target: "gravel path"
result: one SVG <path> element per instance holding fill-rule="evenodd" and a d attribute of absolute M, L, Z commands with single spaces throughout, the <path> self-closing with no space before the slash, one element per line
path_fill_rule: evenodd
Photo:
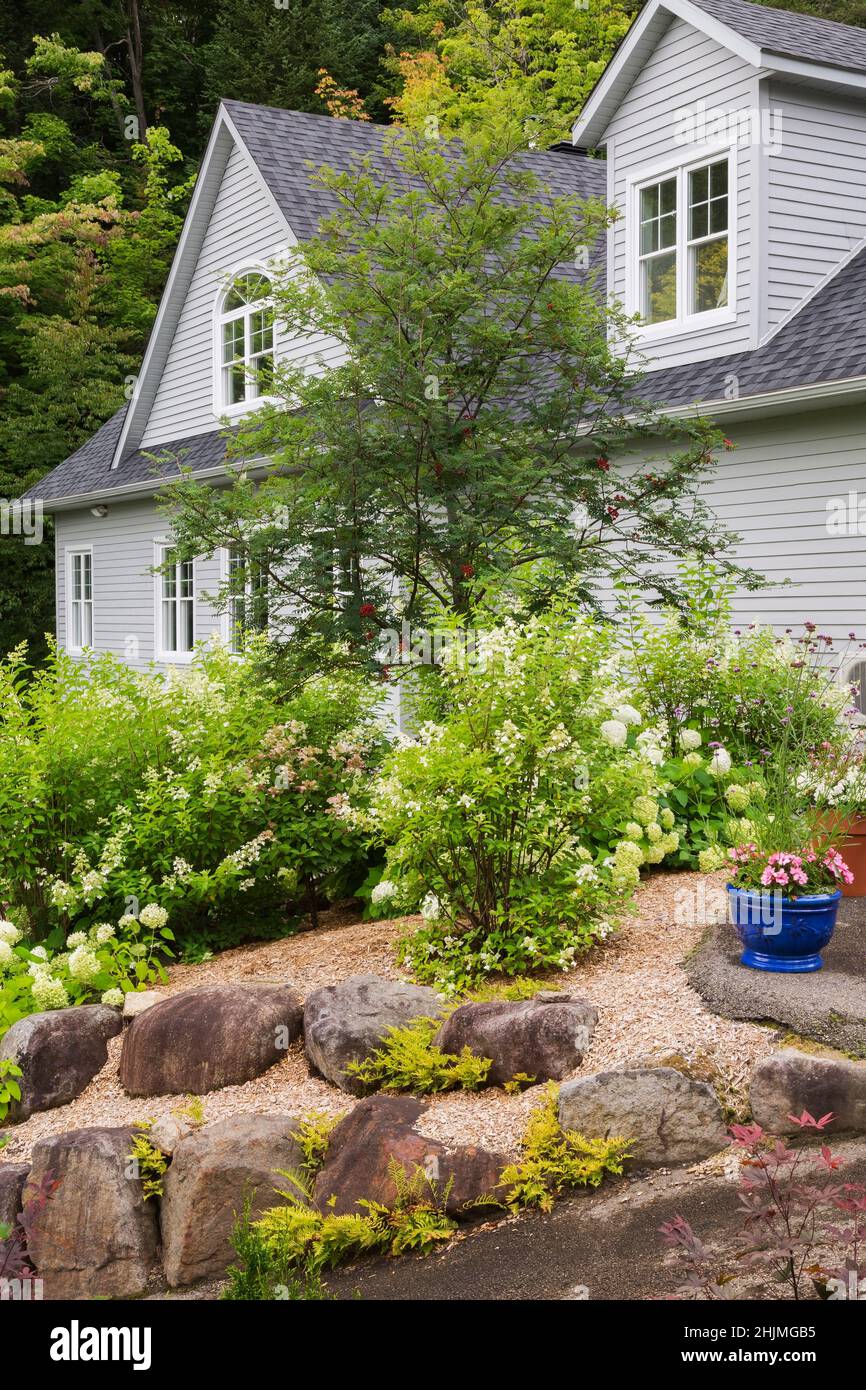
<path fill-rule="evenodd" d="M 733 1109 L 742 1112 L 744 1083 L 757 1056 L 768 1047 L 768 1031 L 753 1024 L 733 1022 L 712 1014 L 689 984 L 681 964 L 701 936 L 707 915 L 705 905 L 721 880 L 694 874 L 658 874 L 647 880 L 637 892 L 634 914 L 626 919 L 619 934 L 597 948 L 568 975 L 556 974 L 547 979 L 591 999 L 601 1016 L 581 1073 L 619 1063 L 676 1055 L 718 1085 Z M 326 914 L 321 929 L 273 942 L 234 949 L 200 965 L 177 965 L 162 993 L 232 981 L 289 982 L 303 996 L 321 986 L 361 972 L 400 979 L 393 947 L 414 920 L 334 925 L 334 914 Z M 11 1139 L 0 1160 L 22 1161 L 35 1141 L 47 1135 L 86 1126 L 127 1124 L 156 1117 L 183 1104 L 183 1097 L 128 1098 L 117 1078 L 121 1038 L 111 1040 L 107 1064 L 74 1103 L 36 1115 L 7 1131 Z M 309 1075 L 300 1042 L 276 1065 L 256 1080 L 211 1093 L 202 1099 L 208 1122 L 238 1112 L 301 1114 L 315 1110 L 339 1115 L 356 1102 L 329 1084 Z M 540 1088 L 534 1087 L 515 1097 L 498 1090 L 447 1095 L 433 1100 L 418 1127 L 431 1138 L 479 1144 L 515 1154 L 528 1112 L 539 1102 Z"/>

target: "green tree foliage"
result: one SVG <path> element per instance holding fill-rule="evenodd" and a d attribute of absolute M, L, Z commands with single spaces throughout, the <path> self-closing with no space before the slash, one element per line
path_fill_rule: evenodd
<path fill-rule="evenodd" d="M 399 32 L 399 45 L 389 54 L 388 65 L 401 81 L 401 91 L 391 103 L 399 118 L 411 126 L 436 111 L 446 129 L 461 131 L 503 119 L 523 119 L 537 144 L 568 138 L 573 120 L 641 6 L 638 0 L 495 0 L 423 0 L 415 12 L 400 7 L 386 13 Z"/>
<path fill-rule="evenodd" d="M 276 315 L 292 334 L 319 333 L 343 349 L 343 364 L 313 374 L 300 363 L 277 368 L 275 404 L 256 413 L 235 438 L 236 457 L 271 459 L 263 486 L 243 470 L 230 487 L 215 490 L 186 479 L 166 491 L 181 555 L 207 554 L 226 544 L 245 548 L 272 593 L 271 633 L 283 635 L 287 651 L 318 642 L 365 659 L 385 630 L 421 625 L 449 610 L 468 619 L 502 610 L 529 612 L 566 588 L 591 605 L 598 584 L 623 572 L 672 595 L 671 556 L 724 550 L 729 540 L 698 495 L 718 437 L 705 422 L 666 421 L 629 395 L 629 354 L 617 351 L 628 328 L 620 315 L 603 307 L 591 273 L 570 272 L 609 220 L 601 203 L 554 195 L 516 151 L 513 126 L 457 148 L 405 134 L 391 140 L 387 175 L 369 165 L 321 175 L 339 208 L 275 284 Z M 661 441 L 650 469 L 628 470 L 629 449 L 645 449 L 649 436 Z"/>

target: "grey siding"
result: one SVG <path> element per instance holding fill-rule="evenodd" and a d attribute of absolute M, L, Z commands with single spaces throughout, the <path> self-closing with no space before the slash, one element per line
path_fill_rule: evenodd
<path fill-rule="evenodd" d="M 736 445 L 734 452 L 722 454 L 717 471 L 704 483 L 703 496 L 723 526 L 740 535 L 737 558 L 772 581 L 768 589 L 740 592 L 734 598 L 734 616 L 738 626 L 756 622 L 800 632 L 805 618 L 816 622 L 820 630 L 844 641 L 850 631 L 866 642 L 866 406 L 814 411 L 747 422 L 724 421 L 724 429 Z M 863 535 L 853 526 L 846 535 L 831 534 L 827 526 L 833 499 L 847 500 L 851 492 L 863 500 Z"/>
<path fill-rule="evenodd" d="M 866 201 L 862 195 L 866 178 L 866 104 L 853 102 L 816 89 L 790 88 L 771 81 L 768 100 L 781 123 L 781 149 L 767 151 L 766 325 L 771 331 L 866 238 Z"/>
<path fill-rule="evenodd" d="M 154 542 L 169 535 L 167 519 L 158 512 L 152 500 L 111 504 L 106 518 L 95 518 L 88 509 L 56 514 L 57 633 L 61 647 L 67 644 L 67 616 L 68 552 L 77 548 L 92 548 L 94 651 L 113 653 L 135 667 L 145 667 L 156 658 L 155 637 L 155 578 L 148 570 L 154 563 Z M 195 639 L 202 642 L 220 629 L 220 616 L 200 597 L 201 591 L 215 592 L 220 580 L 219 558 L 195 563 L 196 600 Z"/>
<path fill-rule="evenodd" d="M 213 430 L 220 416 L 214 409 L 214 310 L 228 274 L 248 263 L 279 263 L 295 240 L 268 196 L 246 152 L 235 145 L 230 154 L 216 201 L 142 438 L 142 447 L 149 448 L 162 443 Z M 277 326 L 276 353 L 284 358 L 320 353 L 325 363 L 336 361 L 336 347 L 323 339 L 291 340 Z"/>
<path fill-rule="evenodd" d="M 627 179 L 669 156 L 689 159 L 689 146 L 677 141 L 677 113 L 703 102 L 707 112 L 748 113 L 757 106 L 757 82 L 753 71 L 744 61 L 680 19 L 674 19 L 619 108 L 606 133 L 607 156 L 612 165 L 611 191 L 614 205 L 625 213 Z M 737 279 L 736 321 L 648 339 L 642 346 L 649 369 L 711 358 L 749 348 L 756 340 L 752 306 L 755 240 L 754 232 L 757 173 L 756 149 L 747 140 L 737 146 L 737 214 L 736 237 Z M 625 216 L 619 219 L 609 237 L 608 290 L 620 301 L 625 298 L 628 233 Z"/>

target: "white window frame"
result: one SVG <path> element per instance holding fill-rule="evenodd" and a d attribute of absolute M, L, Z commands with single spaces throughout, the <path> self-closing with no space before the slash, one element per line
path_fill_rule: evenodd
<path fill-rule="evenodd" d="M 223 627 L 222 636 L 229 653 L 233 656 L 240 658 L 244 657 L 244 649 L 242 645 L 236 645 L 236 637 L 237 625 L 234 614 L 235 600 L 232 596 L 229 601 L 223 615 Z M 221 578 L 223 583 L 227 583 L 231 575 L 232 555 L 232 548 L 225 547 L 221 552 Z M 248 602 L 251 596 L 251 577 L 248 572 L 245 583 L 244 604 Z"/>
<path fill-rule="evenodd" d="M 178 591 L 174 598 L 175 604 L 190 602 L 192 615 L 191 623 L 192 635 L 192 647 L 188 650 L 172 650 L 166 646 L 165 637 L 163 603 L 173 601 L 164 597 L 164 573 L 154 573 L 154 602 L 155 658 L 159 662 L 173 665 L 191 663 L 195 652 L 197 619 L 197 585 L 196 564 L 194 560 L 186 562 L 191 566 L 192 590 L 190 599 L 182 598 Z M 174 549 L 174 544 L 169 538 L 159 538 L 154 543 L 154 566 L 163 564 L 166 551 Z"/>
<path fill-rule="evenodd" d="M 222 280 L 214 308 L 213 339 L 213 412 L 218 417 L 234 418 L 245 414 L 266 402 L 275 400 L 274 395 L 255 395 L 255 382 L 251 376 L 247 376 L 244 401 L 229 403 L 226 382 L 225 365 L 223 359 L 223 325 L 231 320 L 242 320 L 244 325 L 244 361 L 248 365 L 251 360 L 249 319 L 252 313 L 257 311 L 255 305 L 246 305 L 239 309 L 226 311 L 224 305 L 235 281 L 245 275 L 261 275 L 266 277 L 273 287 L 274 271 L 264 264 L 244 262 Z M 272 354 L 276 363 L 277 328 L 274 320 Z M 269 301 L 265 300 L 256 301 L 260 305 Z"/>
<path fill-rule="evenodd" d="M 66 647 L 69 652 L 79 654 L 94 648 L 94 617 L 95 613 L 93 575 L 93 547 L 89 546 L 67 547 L 65 568 L 67 587 L 67 618 Z M 75 561 L 80 557 L 89 559 L 90 583 L 90 599 L 83 597 L 76 600 L 74 582 Z M 82 617 L 89 609 L 90 640 L 76 643 L 73 639 L 76 623 L 76 607 L 80 603 Z"/>
<path fill-rule="evenodd" d="M 626 200 L 626 308 L 629 314 L 639 315 L 641 311 L 640 278 L 640 194 L 642 189 L 670 178 L 677 179 L 676 299 L 677 311 L 675 318 L 654 324 L 639 324 L 636 331 L 641 342 L 737 321 L 737 234 L 738 212 L 737 151 L 735 142 L 692 149 L 684 159 L 683 152 L 636 171 L 627 179 Z M 728 303 L 723 307 L 698 313 L 688 313 L 689 292 L 688 181 L 690 172 L 727 157 L 728 166 Z"/>

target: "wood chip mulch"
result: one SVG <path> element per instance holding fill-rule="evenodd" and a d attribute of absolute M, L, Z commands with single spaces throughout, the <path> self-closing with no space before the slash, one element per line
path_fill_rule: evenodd
<path fill-rule="evenodd" d="M 635 909 L 615 935 L 577 964 L 572 973 L 547 976 L 547 981 L 589 999 L 599 1008 L 599 1022 L 580 1075 L 625 1062 L 674 1057 L 704 1079 L 713 1080 L 732 1112 L 742 1113 L 747 1080 L 754 1062 L 770 1043 L 765 1027 L 729 1021 L 712 1014 L 688 982 L 680 963 L 696 944 L 706 926 L 701 906 L 719 884 L 719 876 L 660 873 L 643 882 L 636 896 Z M 372 973 L 393 979 L 402 978 L 394 957 L 395 944 L 417 920 L 333 925 L 326 913 L 319 929 L 276 941 L 233 949 L 203 964 L 174 966 L 162 994 L 216 983 L 286 982 L 302 995 L 357 973 Z M 38 1138 L 86 1126 L 130 1124 L 159 1116 L 184 1104 L 181 1096 L 130 1098 L 122 1089 L 117 1075 L 121 1037 L 111 1041 L 107 1063 L 77 1100 L 6 1130 L 12 1141 L 0 1152 L 0 1161 L 22 1161 Z M 427 1136 L 453 1143 L 472 1143 L 515 1155 L 528 1113 L 539 1102 L 543 1088 L 533 1087 L 516 1097 L 499 1090 L 449 1094 L 432 1099 L 419 1126 Z M 313 1111 L 341 1114 L 357 1102 L 307 1071 L 301 1042 L 260 1078 L 203 1097 L 206 1121 L 250 1112 L 301 1115 Z M 695 914 L 681 909 L 690 894 L 700 908 Z"/>

